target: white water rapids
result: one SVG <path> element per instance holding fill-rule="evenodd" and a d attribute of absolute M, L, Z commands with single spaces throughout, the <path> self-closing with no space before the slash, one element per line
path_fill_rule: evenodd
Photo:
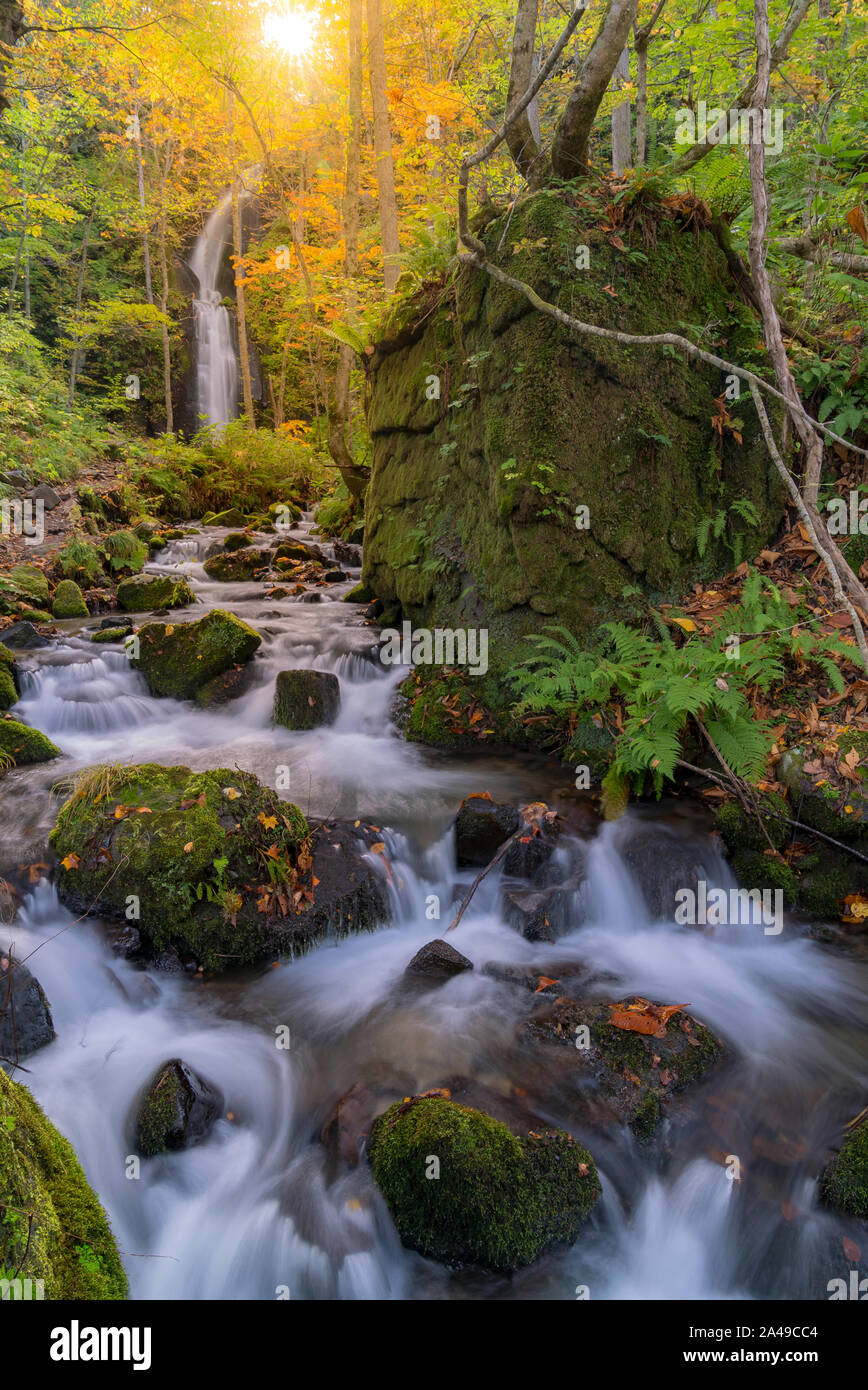
<path fill-rule="evenodd" d="M 290 797 L 312 814 L 367 817 L 383 828 L 393 869 L 394 921 L 381 931 L 324 944 L 300 960 L 204 982 L 141 968 L 112 956 L 94 922 L 74 925 L 46 879 L 37 886 L 7 932 L 48 995 L 58 1036 L 18 1074 L 73 1144 L 111 1219 L 136 1298 L 239 1299 L 570 1298 L 585 1285 L 593 1298 L 826 1298 L 826 1280 L 848 1274 L 840 1240 L 854 1227 L 816 1204 L 815 1176 L 867 1080 L 864 967 L 813 942 L 791 922 L 778 937 L 748 927 L 702 932 L 653 919 L 623 853 L 636 831 L 658 834 L 661 874 L 684 839 L 694 839 L 710 880 L 728 888 L 732 878 L 716 847 L 678 806 L 630 815 L 588 841 L 585 883 L 575 897 L 575 928 L 552 947 L 529 943 L 502 919 L 498 874 L 486 878 L 451 941 L 478 967 L 427 993 L 405 998 L 396 986 L 415 950 L 443 930 L 474 871 L 457 871 L 450 822 L 463 796 L 487 788 L 497 800 L 555 799 L 561 773 L 531 759 L 447 756 L 404 742 L 388 719 L 399 671 L 385 670 L 371 653 L 375 638 L 338 586 L 318 603 L 266 599 L 256 583 L 214 584 L 198 559 L 213 531 L 169 546 L 157 568 L 187 575 L 202 603 L 174 620 L 198 617 L 210 606 L 230 607 L 264 634 L 251 690 L 220 711 L 152 698 L 121 652 L 93 647 L 71 622 L 60 644 L 20 655 L 29 675 L 17 715 L 47 732 L 64 750 L 63 762 L 7 774 L 4 799 L 13 817 L 0 838 L 3 858 L 26 858 L 57 814 L 47 795 L 54 781 L 88 762 L 147 761 L 247 768 L 273 786 L 278 765 L 291 767 Z M 446 1269 L 401 1247 L 366 1164 L 332 1173 L 319 1134 L 339 1098 L 360 1078 L 386 1074 L 422 1090 L 458 1074 L 506 1091 L 511 1080 L 499 1068 L 527 1000 L 480 971 L 488 960 L 534 963 L 552 954 L 607 972 L 606 998 L 631 994 L 684 1004 L 724 1040 L 729 1060 L 689 1095 L 696 1113 L 662 1157 L 648 1158 L 626 1129 L 576 1131 L 598 1162 L 605 1193 L 576 1244 L 507 1279 Z M 138 1179 L 125 1176 L 135 1098 L 162 1061 L 179 1056 L 223 1091 L 227 1114 L 199 1147 L 143 1161 Z M 341 680 L 342 708 L 335 726 L 299 735 L 271 726 L 275 673 L 290 666 L 333 670 Z M 740 1183 L 728 1179 L 724 1159 L 735 1153 L 743 1163 Z M 443 904 L 440 923 L 425 918 L 432 893 Z M 290 1027 L 290 1050 L 275 1047 L 275 1028 Z"/>

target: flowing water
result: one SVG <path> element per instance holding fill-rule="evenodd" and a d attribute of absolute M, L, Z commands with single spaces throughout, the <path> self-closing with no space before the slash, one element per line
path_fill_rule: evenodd
<path fill-rule="evenodd" d="M 194 299 L 196 354 L 196 417 L 208 424 L 219 426 L 236 418 L 238 411 L 239 379 L 238 361 L 233 338 L 233 326 L 229 311 L 223 303 L 219 285 L 220 272 L 232 243 L 232 193 L 227 193 L 210 216 L 191 256 L 190 267 L 198 279 L 199 293 Z"/>
<path fill-rule="evenodd" d="M 325 943 L 300 960 L 203 981 L 138 967 L 111 954 L 96 922 L 73 923 L 46 877 L 31 891 L 8 934 L 47 992 L 58 1037 L 26 1061 L 25 1082 L 74 1145 L 110 1216 L 136 1298 L 574 1298 L 583 1286 L 598 1298 L 827 1298 L 826 1281 L 849 1273 L 841 1239 L 859 1232 L 817 1203 L 815 1179 L 844 1122 L 862 1106 L 868 1074 L 865 967 L 809 938 L 804 926 L 789 922 L 778 937 L 747 926 L 704 932 L 655 919 L 627 852 L 643 836 L 664 878 L 688 845 L 711 882 L 730 887 L 730 874 L 698 811 L 679 803 L 635 813 L 595 831 L 557 766 L 518 756 L 454 757 L 406 743 L 389 720 L 400 670 L 383 668 L 356 606 L 338 601 L 356 576 L 314 603 L 267 599 L 257 583 L 215 584 L 205 576 L 201 561 L 214 531 L 171 543 L 154 569 L 187 575 L 201 606 L 176 615 L 179 622 L 217 606 L 234 610 L 263 633 L 252 689 L 221 711 L 151 697 L 123 654 L 89 645 L 90 624 L 71 623 L 51 647 L 22 654 L 26 684 L 16 713 L 49 734 L 64 751 L 62 762 L 7 774 L 0 865 L 37 859 L 57 808 L 50 789 L 59 777 L 97 760 L 247 768 L 274 786 L 278 767 L 290 767 L 290 797 L 313 815 L 371 818 L 383 831 L 392 867 L 392 922 L 377 932 Z M 423 995 L 398 988 L 403 969 L 419 947 L 444 929 L 473 872 L 456 869 L 452 819 L 463 796 L 483 789 L 499 800 L 544 800 L 560 806 L 584 844 L 585 876 L 575 896 L 572 929 L 552 947 L 528 942 L 504 921 L 497 873 L 485 879 L 451 941 L 474 962 L 582 962 L 605 979 L 598 992 L 684 1003 L 725 1041 L 727 1060 L 681 1101 L 659 1146 L 642 1150 L 625 1126 L 570 1125 L 598 1162 L 604 1195 L 574 1247 L 545 1257 L 512 1279 L 448 1270 L 401 1247 L 366 1164 L 336 1166 L 319 1136 L 339 1097 L 362 1078 L 417 1091 L 460 1075 L 509 1095 L 513 1030 L 528 1009 L 527 996 L 474 969 Z M 161 1062 L 179 1056 L 222 1090 L 227 1113 L 199 1147 L 143 1161 L 139 1178 L 127 1177 L 135 1099 Z M 335 726 L 297 735 L 271 725 L 274 673 L 286 667 L 316 667 L 339 675 L 343 705 Z M 565 1124 L 541 1074 L 533 1089 L 544 1124 Z M 280 1027 L 290 1028 L 289 1050 L 274 1045 Z M 443 905 L 440 924 L 427 915 L 434 900 Z M 727 1176 L 733 1155 L 740 1163 L 740 1182 Z"/>

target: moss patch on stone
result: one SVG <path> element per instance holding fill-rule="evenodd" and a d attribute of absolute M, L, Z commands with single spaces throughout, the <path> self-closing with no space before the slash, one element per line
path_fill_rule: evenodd
<path fill-rule="evenodd" d="M 287 884 L 297 850 L 308 834 L 307 822 L 296 806 L 280 799 L 252 775 L 224 768 L 196 774 L 186 767 L 145 766 L 94 768 L 80 775 L 72 796 L 62 807 L 50 840 L 61 862 L 57 885 L 62 900 L 82 909 L 123 918 L 131 894 L 139 899 L 141 932 L 157 949 L 174 943 L 215 971 L 254 960 L 262 954 L 266 919 L 256 910 L 262 886 L 271 883 L 271 870 Z"/>
<path fill-rule="evenodd" d="M 0 1068 L 0 1266 L 8 1279 L 18 1270 L 18 1277 L 43 1280 L 46 1300 L 121 1300 L 127 1296 L 127 1281 L 106 1215 L 89 1185 L 70 1143 L 53 1127 L 25 1086 L 14 1082 Z M 32 1225 L 26 1213 L 33 1213 Z"/>
<path fill-rule="evenodd" d="M 126 611 L 139 612 L 162 608 L 170 609 L 183 607 L 195 602 L 195 595 L 186 580 L 173 578 L 170 576 L 142 575 L 124 579 L 118 586 L 117 595 L 119 606 Z"/>
<path fill-rule="evenodd" d="M 820 1195 L 823 1202 L 846 1214 L 868 1221 L 868 1120 L 864 1120 L 845 1141 L 840 1151 L 824 1171 L 820 1180 Z"/>
<path fill-rule="evenodd" d="M 593 1158 L 569 1134 L 552 1130 L 518 1139 L 501 1121 L 440 1096 L 421 1097 L 395 1104 L 374 1122 L 367 1148 L 374 1177 L 385 1198 L 404 1245 L 449 1265 L 469 1263 L 504 1273 L 528 1264 L 557 1243 L 572 1243 L 601 1192 Z M 439 1159 L 439 1178 L 427 1177 L 432 1157 Z"/>
<path fill-rule="evenodd" d="M 4 755 L 11 766 L 17 766 L 48 761 L 61 755 L 61 750 L 41 732 L 27 725 L 12 719 L 1 719 L 0 724 L 0 755 Z"/>
<path fill-rule="evenodd" d="M 33 599 L 38 607 L 43 609 L 49 606 L 50 600 L 48 580 L 42 570 L 38 566 L 25 564 L 13 567 L 10 577 L 13 582 Z"/>
<path fill-rule="evenodd" d="M 249 580 L 256 571 L 269 565 L 271 557 L 270 552 L 254 547 L 248 547 L 232 552 L 224 551 L 209 558 L 204 565 L 205 572 L 211 579 L 221 582 L 243 582 Z"/>
<path fill-rule="evenodd" d="M 69 578 L 59 582 L 55 590 L 52 606 L 53 616 L 58 619 L 69 619 L 89 616 L 89 611 L 82 592 L 78 584 Z"/>
<path fill-rule="evenodd" d="M 187 699 L 194 698 L 201 687 L 232 667 L 249 661 L 261 643 L 261 637 L 253 628 L 229 612 L 216 608 L 199 621 L 181 624 L 155 622 L 147 623 L 138 630 L 139 656 L 132 664 L 142 672 L 152 695 Z"/>

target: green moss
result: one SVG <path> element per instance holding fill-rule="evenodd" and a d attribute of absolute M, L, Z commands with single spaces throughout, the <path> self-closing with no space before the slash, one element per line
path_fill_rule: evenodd
<path fill-rule="evenodd" d="M 238 508 L 232 508 L 216 514 L 212 515 L 208 524 L 220 527 L 243 528 L 246 524 L 246 518 L 243 512 Z"/>
<path fill-rule="evenodd" d="M 638 1139 L 647 1140 L 654 1134 L 660 1122 L 661 1112 L 659 1093 L 650 1090 L 636 1109 L 631 1121 L 631 1128 Z"/>
<path fill-rule="evenodd" d="M 48 607 L 50 601 L 48 581 L 43 571 L 34 565 L 20 565 L 13 568 L 11 572 L 11 579 L 15 583 L 35 600 L 38 607 L 43 608 Z"/>
<path fill-rule="evenodd" d="M 845 1141 L 840 1151 L 824 1172 L 820 1180 L 820 1196 L 825 1203 L 847 1214 L 868 1221 L 868 1120 L 864 1120 Z"/>
<path fill-rule="evenodd" d="M 52 607 L 53 617 L 60 619 L 69 619 L 89 616 L 89 611 L 80 588 L 73 580 L 67 579 L 59 582 L 56 587 Z"/>
<path fill-rule="evenodd" d="M 19 619 L 34 623 L 51 622 L 51 614 L 43 610 L 26 607 L 20 610 L 18 614 Z"/>
<path fill-rule="evenodd" d="M 43 1280 L 46 1300 L 93 1300 L 124 1299 L 127 1293 L 127 1281 L 105 1213 L 89 1185 L 69 1142 L 52 1126 L 25 1087 L 10 1080 L 0 1068 L 0 1268 L 18 1272 L 18 1277 Z M 32 1225 L 23 1213 L 34 1212 Z"/>
<path fill-rule="evenodd" d="M 174 579 L 172 576 L 142 575 L 122 580 L 118 586 L 117 595 L 120 607 L 129 612 L 139 612 L 161 608 L 176 608 L 183 607 L 195 602 L 195 595 L 185 579 Z"/>
<path fill-rule="evenodd" d="M 222 582 L 243 582 L 250 579 L 255 571 L 268 565 L 271 558 L 270 553 L 248 545 L 245 549 L 220 553 L 209 558 L 204 565 L 205 573 L 212 579 Z"/>
<path fill-rule="evenodd" d="M 0 710 L 4 711 L 8 710 L 17 703 L 18 697 L 11 669 L 4 665 L 0 665 Z"/>
<path fill-rule="evenodd" d="M 787 865 L 764 854 L 759 850 L 740 849 L 732 858 L 731 865 L 736 878 L 741 886 L 749 889 L 772 890 L 782 890 L 785 902 L 788 906 L 796 905 L 799 894 L 799 880 L 794 871 Z"/>
<path fill-rule="evenodd" d="M 254 629 L 229 612 L 215 608 L 203 618 L 195 622 L 174 625 L 158 622 L 147 623 L 138 630 L 140 656 L 132 664 L 142 672 L 152 694 L 183 699 L 193 698 L 201 687 L 233 666 L 248 661 L 261 643 L 261 637 Z"/>
<path fill-rule="evenodd" d="M 778 816 L 788 817 L 791 813 L 785 800 L 777 793 L 767 793 L 758 798 L 758 804 L 762 817 L 762 825 L 755 816 L 748 815 L 740 805 L 734 801 L 723 804 L 718 810 L 715 817 L 715 825 L 730 851 L 744 849 L 763 851 L 772 846 L 779 851 L 791 840 L 792 828 Z"/>
<path fill-rule="evenodd" d="M 263 950 L 265 919 L 256 911 L 261 884 L 270 883 L 271 871 L 288 881 L 295 851 L 307 834 L 307 822 L 296 806 L 282 801 L 252 775 L 224 768 L 196 774 L 186 768 L 149 765 L 95 769 L 81 777 L 71 798 L 62 807 L 50 839 L 60 859 L 75 858 L 59 870 L 58 888 L 63 900 L 111 915 L 124 916 L 130 894 L 140 899 L 139 930 L 157 947 L 175 944 L 215 971 L 259 958 Z M 276 845 L 277 857 L 266 852 Z"/>
<path fill-rule="evenodd" d="M 504 1125 L 485 1114 L 440 1097 L 423 1097 L 394 1105 L 374 1122 L 367 1149 L 374 1176 L 385 1198 L 404 1244 L 448 1265 L 467 1262 L 503 1272 L 528 1264 L 556 1242 L 572 1243 L 601 1192 L 593 1159 L 570 1135 L 554 1131 L 519 1139 Z M 439 1160 L 439 1178 L 427 1177 L 432 1158 Z"/>
<path fill-rule="evenodd" d="M 122 641 L 130 632 L 130 627 L 117 627 L 111 628 L 100 629 L 91 635 L 90 642 L 99 644 Z"/>
<path fill-rule="evenodd" d="M 61 755 L 61 750 L 38 730 L 12 719 L 2 719 L 0 724 L 0 763 L 8 760 L 10 765 L 16 766 L 47 761 Z"/>
<path fill-rule="evenodd" d="M 360 581 L 359 583 L 344 596 L 343 601 L 347 602 L 365 604 L 372 602 L 376 596 L 369 587 Z"/>

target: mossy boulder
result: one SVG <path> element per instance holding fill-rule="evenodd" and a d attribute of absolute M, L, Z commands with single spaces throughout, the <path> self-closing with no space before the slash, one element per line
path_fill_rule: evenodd
<path fill-rule="evenodd" d="M 270 552 L 249 546 L 233 552 L 225 551 L 212 556 L 205 561 L 204 568 L 206 573 L 210 578 L 219 582 L 243 582 L 251 579 L 256 572 L 269 565 L 271 558 Z"/>
<path fill-rule="evenodd" d="M 94 768 L 81 775 L 70 798 L 61 809 L 50 840 L 61 862 L 57 884 L 61 900 L 78 911 L 125 919 L 130 894 L 139 900 L 138 928 L 151 955 L 173 946 L 179 953 L 217 971 L 276 955 L 298 955 L 324 938 L 377 928 L 390 918 L 382 856 L 371 853 L 371 846 L 382 840 L 382 831 L 358 821 L 308 823 L 296 806 L 280 799 L 251 774 L 222 768 L 197 774 L 184 767 L 145 766 Z"/>
<path fill-rule="evenodd" d="M 124 626 L 100 629 L 91 635 L 90 641 L 97 644 L 121 642 L 130 634 L 131 628 Z"/>
<path fill-rule="evenodd" d="M 822 1174 L 819 1185 L 821 1200 L 828 1205 L 850 1216 L 868 1221 L 868 1118 L 858 1124 L 844 1142 L 840 1150 Z"/>
<path fill-rule="evenodd" d="M 602 1191 L 592 1157 L 570 1134 L 550 1130 L 518 1138 L 507 1126 L 482 1111 L 466 1107 L 443 1096 L 420 1096 L 395 1104 L 373 1123 L 367 1151 L 376 1183 L 383 1194 L 403 1244 L 447 1265 L 473 1264 L 505 1274 L 528 1264 L 554 1245 L 572 1244 Z M 434 1158 L 439 1162 L 439 1177 L 430 1177 Z"/>
<path fill-rule="evenodd" d="M 220 1091 L 180 1059 L 172 1059 L 159 1068 L 151 1080 L 138 1107 L 135 1122 L 135 1144 L 141 1155 L 148 1157 L 164 1152 L 192 1147 L 206 1138 L 223 1108 L 223 1099 Z"/>
<path fill-rule="evenodd" d="M 535 1072 L 544 1061 L 551 1086 L 564 1097 L 575 1095 L 577 1080 L 582 1084 L 582 1096 L 595 1093 L 593 1105 L 607 1108 L 614 1119 L 630 1124 L 637 1136 L 646 1140 L 653 1134 L 673 1094 L 695 1083 L 708 1072 L 722 1053 L 722 1045 L 707 1027 L 681 1010 L 661 1024 L 657 1032 L 639 1032 L 619 1025 L 636 1016 L 645 1001 L 633 999 L 611 1001 L 595 999 L 588 1001 L 563 996 L 550 1004 L 544 1003 L 518 1026 L 518 1042 L 531 1053 Z"/>
<path fill-rule="evenodd" d="M 231 532 L 224 538 L 223 545 L 224 549 L 228 552 L 233 552 L 244 548 L 250 545 L 250 536 L 243 532 Z"/>
<path fill-rule="evenodd" d="M 335 722 L 340 708 L 340 686 L 338 677 L 331 673 L 315 670 L 289 670 L 278 673 L 275 685 L 273 716 L 275 723 L 294 730 L 306 730 Z"/>
<path fill-rule="evenodd" d="M 0 643 L 0 711 L 5 711 L 11 708 L 18 700 L 18 694 L 15 683 L 15 670 L 13 653 L 4 644 Z"/>
<path fill-rule="evenodd" d="M 44 573 L 38 566 L 25 564 L 14 567 L 11 572 L 11 580 L 31 597 L 39 608 L 45 609 L 49 606 L 50 598 L 48 581 Z"/>
<path fill-rule="evenodd" d="M 45 610 L 29 607 L 25 607 L 20 610 L 18 615 L 20 619 L 34 623 L 42 623 L 51 621 L 51 614 Z"/>
<path fill-rule="evenodd" d="M 195 602 L 195 595 L 186 580 L 156 575 L 138 575 L 122 580 L 118 586 L 117 595 L 119 606 L 127 612 L 140 612 L 163 608 L 172 609 L 186 606 Z"/>
<path fill-rule="evenodd" d="M 85 617 L 89 616 L 89 611 L 80 587 L 72 579 L 66 579 L 59 582 L 56 587 L 53 598 L 52 609 L 53 616 L 58 619 L 67 619 Z"/>
<path fill-rule="evenodd" d="M 177 624 L 153 622 L 144 625 L 138 630 L 139 656 L 132 664 L 143 674 L 152 695 L 191 699 L 208 683 L 234 666 L 246 663 L 261 644 L 261 637 L 253 628 L 232 614 L 215 608 L 203 618 L 194 622 Z"/>
<path fill-rule="evenodd" d="M 393 303 L 369 364 L 371 391 L 368 418 L 374 456 L 366 501 L 363 582 L 389 607 L 396 602 L 416 628 L 486 628 L 493 669 L 503 674 L 528 652 L 523 638 L 551 622 L 584 638 L 601 622 L 622 615 L 624 587 L 637 586 L 650 596 L 678 598 L 690 583 L 732 563 L 720 539 L 699 556 L 696 531 L 701 520 L 745 497 L 755 505 L 760 523 L 744 530 L 744 555 L 757 551 L 775 534 L 785 500 L 752 409 L 739 416 L 742 443 L 713 429 L 721 375 L 678 354 L 573 334 L 482 271 L 465 265 L 448 291 L 423 289 Z M 621 228 L 617 246 L 604 231 L 606 198 L 549 189 L 528 195 L 485 229 L 490 259 L 581 320 L 637 334 L 659 333 L 675 324 L 716 322 L 720 355 L 739 362 L 756 351 L 758 320 L 741 299 L 714 234 L 686 224 L 673 207 L 643 207 L 643 225 Z M 576 246 L 589 246 L 589 268 L 575 269 Z"/>
<path fill-rule="evenodd" d="M 212 515 L 207 524 L 217 527 L 226 527 L 238 529 L 244 528 L 246 524 L 246 518 L 243 512 L 238 508 L 231 508 Z"/>
<path fill-rule="evenodd" d="M 360 581 L 343 597 L 342 601 L 347 602 L 363 604 L 368 604 L 374 600 L 375 595 L 369 586 Z"/>
<path fill-rule="evenodd" d="M 0 755 L 13 766 L 17 766 L 48 761 L 61 755 L 61 750 L 41 732 L 16 720 L 7 718 L 0 720 Z"/>
<path fill-rule="evenodd" d="M 24 1085 L 11 1081 L 0 1069 L 0 1204 L 6 1211 L 0 1225 L 0 1264 L 5 1276 L 44 1281 L 44 1297 L 49 1300 L 93 1300 L 124 1299 L 128 1293 L 126 1277 L 106 1215 L 90 1186 L 69 1142 L 54 1128 Z M 32 1224 L 21 1212 L 35 1212 Z"/>
<path fill-rule="evenodd" d="M 792 804 L 799 807 L 798 821 L 840 840 L 852 841 L 868 837 L 868 732 L 843 730 L 828 740 L 807 741 L 784 752 L 777 766 L 777 777 L 789 791 Z M 841 766 L 847 767 L 850 760 L 850 776 L 845 778 L 840 775 Z"/>

